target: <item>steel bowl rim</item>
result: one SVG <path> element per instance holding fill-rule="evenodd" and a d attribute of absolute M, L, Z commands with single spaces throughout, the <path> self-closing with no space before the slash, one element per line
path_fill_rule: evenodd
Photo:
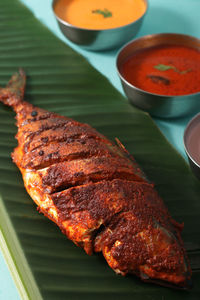
<path fill-rule="evenodd" d="M 200 112 L 198 113 L 190 120 L 186 126 L 185 130 L 184 131 L 183 141 L 184 143 L 184 149 L 187 155 L 192 162 L 199 168 L 200 168 L 200 164 L 197 163 L 193 158 L 189 152 L 188 147 L 187 149 L 187 145 L 186 138 L 187 132 L 189 129 L 189 128 L 194 121 L 199 118 L 200 118 Z"/>
<path fill-rule="evenodd" d="M 126 83 L 130 88 L 134 88 L 135 90 L 145 94 L 146 95 L 154 96 L 159 98 L 160 97 L 167 99 L 171 99 L 170 100 L 174 98 L 178 99 L 181 98 L 185 98 L 193 96 L 200 95 L 200 90 L 199 92 L 182 95 L 169 95 L 157 94 L 149 92 L 139 88 L 134 85 L 130 83 L 124 78 L 119 69 L 119 65 L 118 60 L 119 60 L 119 56 L 124 49 L 125 51 L 125 48 L 139 40 L 142 40 L 149 39 L 156 36 L 165 36 L 169 35 L 174 36 L 183 36 L 200 42 L 200 39 L 191 35 L 188 35 L 180 33 L 172 33 L 168 32 L 170 33 L 158 33 L 146 35 L 136 38 L 128 42 L 119 49 L 117 53 L 116 58 L 115 64 L 117 71 L 118 75 L 122 81 Z"/>
<path fill-rule="evenodd" d="M 54 8 L 55 3 L 60 0 L 53 0 L 52 3 L 52 10 L 54 15 L 59 22 L 66 26 L 71 28 L 88 32 L 107 32 L 116 31 L 122 29 L 123 29 L 132 25 L 138 22 L 142 19 L 144 18 L 144 17 L 147 13 L 149 9 L 149 0 L 143 0 L 146 4 L 146 9 L 144 13 L 136 20 L 128 24 L 121 26 L 113 28 L 103 29 L 91 29 L 79 27 L 71 24 L 65 21 L 56 15 Z"/>

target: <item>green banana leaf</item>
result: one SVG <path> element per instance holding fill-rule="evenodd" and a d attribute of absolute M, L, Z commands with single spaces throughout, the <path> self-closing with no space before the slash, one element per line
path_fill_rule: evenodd
<path fill-rule="evenodd" d="M 91 67 L 85 59 L 64 44 L 59 40 L 34 18 L 32 14 L 17 0 L 0 1 L 0 83 L 2 87 L 18 68 L 24 68 L 28 76 L 27 80 L 26 99 L 35 105 L 73 118 L 79 121 L 88 123 L 112 140 L 117 136 L 142 167 L 148 177 L 155 185 L 174 218 L 185 225 L 183 233 L 183 238 L 192 264 L 194 286 L 192 290 L 188 292 L 174 290 L 142 282 L 133 276 L 124 277 L 117 275 L 109 268 L 101 255 L 88 256 L 79 248 L 66 238 L 54 224 L 36 211 L 36 206 L 25 191 L 20 173 L 11 160 L 10 154 L 17 143 L 14 137 L 17 130 L 15 126 L 14 113 L 8 108 L 0 104 L 0 225 L 1 231 L 0 238 L 1 248 L 7 257 L 7 261 L 11 269 L 22 299 L 57 299 L 88 299 L 113 299 L 117 300 L 126 299 L 132 299 L 136 300 L 145 299 L 163 300 L 170 299 L 200 299 L 200 217 L 200 184 L 193 176 L 188 166 L 182 158 L 170 145 L 162 135 L 148 114 L 132 107 L 128 103 L 101 74 Z"/>

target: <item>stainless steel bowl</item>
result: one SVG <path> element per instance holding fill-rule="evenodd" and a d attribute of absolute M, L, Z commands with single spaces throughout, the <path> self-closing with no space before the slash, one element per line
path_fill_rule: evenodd
<path fill-rule="evenodd" d="M 171 118 L 180 117 L 188 114 L 193 113 L 200 111 L 200 93 L 196 93 L 182 96 L 167 96 L 155 94 L 142 90 L 131 84 L 124 78 L 120 71 L 120 69 L 123 64 L 135 51 L 155 46 L 163 45 L 179 45 L 192 47 L 196 49 L 200 50 L 200 39 L 190 36 L 181 34 L 169 33 L 165 33 L 161 34 L 156 34 L 144 36 L 140 38 L 136 39 L 131 42 L 127 44 L 120 50 L 118 54 L 116 63 L 118 72 L 124 91 L 131 103 L 154 116 L 164 118 Z"/>
<path fill-rule="evenodd" d="M 195 117 L 191 119 L 191 120 L 186 127 L 184 134 L 184 143 L 185 151 L 187 155 L 190 165 L 191 168 L 193 172 L 198 179 L 200 179 L 200 158 L 198 163 L 197 158 L 196 156 L 198 154 L 194 152 L 199 152 L 199 158 L 200 156 L 200 138 L 199 140 L 200 134 L 200 113 L 198 113 Z M 196 137 L 195 132 L 196 130 L 196 134 L 199 134 L 198 138 L 194 138 Z"/>
<path fill-rule="evenodd" d="M 68 23 L 57 16 L 54 9 L 55 5 L 58 0 L 54 0 L 52 4 L 52 8 L 57 21 L 60 28 L 65 37 L 67 37 L 69 40 L 85 49 L 95 51 L 112 49 L 118 47 L 132 39 L 136 35 L 140 28 L 142 24 L 145 15 L 146 15 L 148 8 L 148 0 L 143 0 L 146 6 L 146 10 L 144 14 L 140 18 L 133 22 L 127 25 L 111 29 L 97 30 L 86 29 L 74 26 Z"/>

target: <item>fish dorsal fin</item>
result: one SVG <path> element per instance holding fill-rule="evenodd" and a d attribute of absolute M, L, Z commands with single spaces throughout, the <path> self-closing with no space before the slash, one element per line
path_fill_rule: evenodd
<path fill-rule="evenodd" d="M 135 159 L 128 151 L 122 143 L 118 138 L 115 138 L 115 141 L 123 156 L 129 159 L 132 163 L 135 169 L 135 174 L 136 174 L 140 177 L 144 179 L 144 181 L 150 183 L 149 179 L 147 177 L 144 173 L 143 171 L 137 163 Z"/>

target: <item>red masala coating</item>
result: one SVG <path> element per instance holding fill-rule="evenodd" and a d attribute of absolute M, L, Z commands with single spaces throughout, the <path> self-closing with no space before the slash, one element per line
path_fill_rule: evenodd
<path fill-rule="evenodd" d="M 134 172 L 136 169 L 132 163 L 128 164 L 126 159 L 122 157 L 112 157 L 104 156 L 100 157 L 93 157 L 84 159 L 80 159 L 64 162 L 58 163 L 37 172 L 40 176 L 42 181 L 42 185 L 45 190 L 45 192 L 52 193 L 61 189 L 68 187 L 84 184 L 90 182 L 90 181 L 95 182 L 106 179 L 111 180 L 117 178 L 139 181 L 144 181 L 141 177 Z"/>
<path fill-rule="evenodd" d="M 174 280 L 178 283 L 182 282 L 185 277 L 181 274 L 186 273 L 185 257 L 185 253 L 178 241 L 178 229 L 172 226 L 172 220 L 163 203 L 151 185 L 147 183 L 134 182 L 116 179 L 111 181 L 102 181 L 95 184 L 88 184 L 78 187 L 69 189 L 51 196 L 58 210 L 60 219 L 65 220 L 70 220 L 70 226 L 76 231 L 82 221 L 82 214 L 79 212 L 88 212 L 84 217 L 85 230 L 82 235 L 85 237 L 87 231 L 87 236 L 90 241 L 90 245 L 88 247 L 88 240 L 85 248 L 84 241 L 82 245 L 89 254 L 93 248 L 93 243 L 95 243 L 95 251 L 102 251 L 107 259 L 107 251 L 111 260 L 111 268 L 114 259 L 114 269 L 124 274 L 128 273 L 134 273 L 139 274 L 143 272 L 142 266 L 153 268 L 154 272 L 165 272 L 171 277 L 170 271 L 174 271 Z M 73 240 L 79 243 L 80 239 L 80 233 L 77 235 L 73 233 Z M 97 230 L 104 224 L 104 229 L 99 233 Z M 72 237 L 70 232 L 66 232 L 70 239 Z"/>
<path fill-rule="evenodd" d="M 81 247 L 89 254 L 101 251 L 110 266 L 114 271 L 123 275 L 133 273 L 145 280 L 158 280 L 163 283 L 168 283 L 182 287 L 186 287 L 191 276 L 191 272 L 187 259 L 180 234 L 182 227 L 172 219 L 159 196 L 152 185 L 148 183 L 141 169 L 119 141 L 115 145 L 88 125 L 77 122 L 73 120 L 35 107 L 22 100 L 24 92 L 25 80 L 25 75 L 22 72 L 15 74 L 6 88 L 0 91 L 0 100 L 5 104 L 13 107 L 17 114 L 18 133 L 16 137 L 18 141 L 18 146 L 12 155 L 14 161 L 22 173 L 26 189 L 38 206 L 40 211 L 59 226 L 63 233 L 76 244 Z"/>

